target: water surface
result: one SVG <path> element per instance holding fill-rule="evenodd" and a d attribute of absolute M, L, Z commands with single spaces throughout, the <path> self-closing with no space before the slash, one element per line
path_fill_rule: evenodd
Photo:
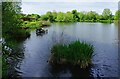
<path fill-rule="evenodd" d="M 24 56 L 24 58 L 18 63 L 16 67 L 18 71 L 22 72 L 21 73 L 17 73 L 23 77 L 64 77 L 83 76 L 102 77 L 118 77 L 118 27 L 113 24 L 92 23 L 72 23 L 68 24 L 60 23 L 54 23 L 49 27 L 44 28 L 47 29 L 48 29 L 48 33 L 41 36 L 40 35 L 36 35 L 36 31 L 35 30 L 31 31 L 31 36 L 23 42 L 24 52 L 23 50 Z M 77 67 L 73 68 L 74 67 L 67 68 L 60 66 L 51 66 L 47 61 L 49 58 L 51 53 L 50 52 L 51 47 L 55 44 L 58 43 L 69 43 L 72 41 L 79 40 L 84 41 L 93 45 L 95 50 L 94 53 L 92 60 L 93 65 L 89 68 L 85 70 L 82 70 Z"/>

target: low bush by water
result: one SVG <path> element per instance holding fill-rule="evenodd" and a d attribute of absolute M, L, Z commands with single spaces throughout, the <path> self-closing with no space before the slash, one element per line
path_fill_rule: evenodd
<path fill-rule="evenodd" d="M 68 45 L 57 44 L 52 47 L 51 52 L 52 54 L 50 59 L 49 62 L 55 64 L 55 63 L 58 64 L 67 64 L 68 63 L 74 65 L 78 65 L 82 68 L 86 68 L 90 63 L 91 65 L 91 61 L 92 55 L 94 51 L 93 46 L 84 42 L 76 41 Z"/>
<path fill-rule="evenodd" d="M 48 21 L 34 21 L 30 22 L 28 21 L 24 21 L 22 25 L 22 28 L 29 29 L 27 28 L 34 29 L 40 27 L 46 26 L 50 26 L 52 24 Z"/>

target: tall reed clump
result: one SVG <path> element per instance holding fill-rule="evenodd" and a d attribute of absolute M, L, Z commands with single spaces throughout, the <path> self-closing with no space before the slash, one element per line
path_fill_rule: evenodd
<path fill-rule="evenodd" d="M 52 47 L 51 52 L 52 54 L 50 60 L 49 58 L 49 62 L 55 64 L 55 63 L 60 64 L 67 64 L 78 65 L 82 68 L 86 68 L 86 67 L 90 65 L 88 64 L 91 64 L 92 55 L 94 51 L 93 46 L 84 42 L 76 41 L 72 43 L 67 45 L 57 44 Z"/>

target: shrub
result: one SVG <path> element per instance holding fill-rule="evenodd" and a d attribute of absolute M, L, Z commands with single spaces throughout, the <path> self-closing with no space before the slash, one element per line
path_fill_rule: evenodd
<path fill-rule="evenodd" d="M 23 23 L 21 27 L 24 28 L 28 28 L 33 29 L 39 27 L 46 26 L 50 26 L 51 23 L 48 21 L 36 21 L 28 22 L 30 21 L 27 21 L 23 22 Z"/>

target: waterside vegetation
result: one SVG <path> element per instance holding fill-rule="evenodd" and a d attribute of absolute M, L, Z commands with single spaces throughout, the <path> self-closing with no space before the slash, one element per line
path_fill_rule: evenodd
<path fill-rule="evenodd" d="M 110 9 L 106 8 L 105 8 L 102 13 L 103 14 L 98 14 L 97 12 L 93 11 L 88 11 L 90 12 L 85 11 L 79 12 L 76 10 L 74 10 L 66 12 L 60 12 L 52 11 L 54 12 L 49 11 L 45 14 L 44 15 L 32 14 L 20 14 L 20 16 L 23 22 L 22 28 L 34 28 L 41 27 L 45 25 L 46 26 L 50 26 L 51 23 L 58 22 L 95 22 L 108 23 L 112 23 L 117 20 L 118 20 L 118 14 L 120 13 L 119 9 L 118 11 L 116 11 L 115 15 L 113 15 Z"/>
<path fill-rule="evenodd" d="M 17 61 L 19 59 L 17 58 L 21 56 L 21 55 L 20 51 L 19 53 L 18 50 L 15 48 L 17 47 L 16 42 L 18 42 L 20 40 L 22 41 L 23 40 L 30 36 L 30 34 L 28 30 L 23 30 L 21 29 L 22 21 L 21 22 L 19 14 L 21 13 L 21 9 L 20 7 L 21 3 L 19 2 L 3 2 L 2 5 L 2 39 L 1 37 L 2 41 L 1 40 L 2 44 L 2 64 L 3 62 L 2 67 L 2 78 L 8 79 L 7 78 L 10 76 L 11 72 L 10 74 L 8 70 L 11 68 L 13 62 Z"/>
<path fill-rule="evenodd" d="M 93 55 L 94 50 L 93 46 L 84 42 L 81 42 L 77 40 L 77 41 L 71 43 L 67 45 L 59 44 L 54 45 L 51 50 L 51 58 L 49 60 L 50 63 L 55 64 L 66 64 L 79 65 L 81 69 L 82 68 L 86 68 L 87 67 L 91 64 L 92 64 L 91 60 Z"/>
<path fill-rule="evenodd" d="M 50 12 L 50 11 L 43 15 L 33 14 L 22 14 L 21 11 L 21 6 L 20 8 L 21 3 L 19 2 L 3 2 L 2 5 L 2 38 L 4 41 L 2 40 L 2 60 L 1 60 L 3 64 L 2 65 L 2 72 L 3 78 L 6 77 L 8 77 L 10 73 L 7 71 L 10 69 L 11 63 L 18 60 L 23 54 L 21 53 L 19 48 L 16 48 L 18 43 L 18 41 L 25 39 L 30 36 L 30 34 L 29 29 L 33 29 L 41 27 L 49 26 L 52 24 L 50 23 L 59 22 L 96 22 L 111 23 L 115 20 L 118 20 L 118 15 L 120 12 L 120 11 L 116 11 L 115 15 L 112 15 L 112 11 L 111 13 L 110 9 L 104 9 L 102 14 L 99 14 L 93 11 L 87 12 L 79 12 L 76 10 L 69 11 L 65 13 L 63 12 L 55 12 L 57 11 Z M 51 50 L 51 57 L 49 61 L 50 62 L 54 64 L 66 64 L 68 63 L 74 65 L 79 65 L 81 69 L 82 68 L 85 68 L 90 65 L 89 64 L 93 63 L 91 61 L 93 54 L 94 50 L 93 46 L 84 42 L 76 41 L 72 43 L 67 45 L 58 44 L 54 45 L 52 49 Z"/>
<path fill-rule="evenodd" d="M 85 11 L 79 12 L 76 10 L 74 10 L 66 12 L 60 12 L 52 11 L 54 12 L 49 11 L 45 14 L 44 15 L 32 14 L 26 14 L 28 15 L 24 14 L 20 14 L 23 15 L 20 17 L 24 18 L 22 17 L 27 18 L 35 18 L 32 20 L 41 21 L 42 20 L 43 21 L 58 22 L 100 22 L 102 20 L 117 20 L 118 18 L 119 9 L 118 11 L 116 11 L 115 15 L 113 15 L 110 9 L 106 8 L 105 8 L 102 13 L 103 14 L 98 14 L 97 12 L 93 11 L 88 11 L 90 12 Z"/>

